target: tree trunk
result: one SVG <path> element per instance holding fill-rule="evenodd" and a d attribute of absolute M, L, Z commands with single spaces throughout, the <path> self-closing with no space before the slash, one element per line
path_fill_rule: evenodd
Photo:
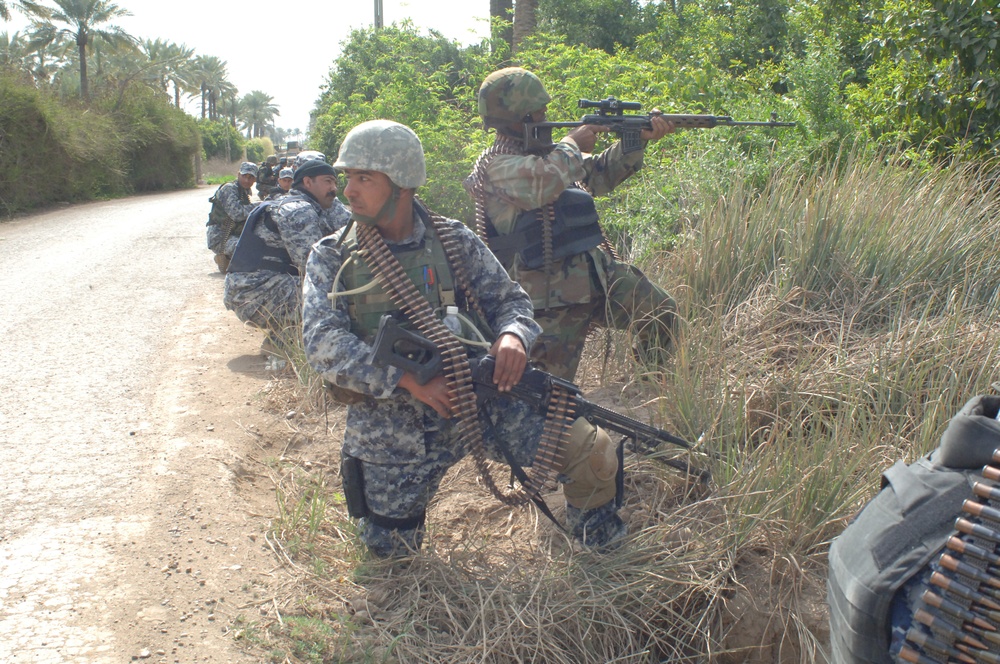
<path fill-rule="evenodd" d="M 508 48 L 513 48 L 513 37 L 512 28 L 510 24 L 513 18 L 513 0 L 490 0 L 490 11 L 491 23 L 497 19 L 500 19 L 508 23 L 503 29 L 492 33 L 490 37 L 494 40 L 502 40 L 507 43 Z"/>
<path fill-rule="evenodd" d="M 203 82 L 201 85 L 201 117 L 203 121 L 206 117 L 206 108 L 207 86 Z"/>
<path fill-rule="evenodd" d="M 524 39 L 534 34 L 536 27 L 536 18 L 537 0 L 517 0 L 514 14 L 513 33 L 513 52 L 516 52 Z"/>
<path fill-rule="evenodd" d="M 85 35 L 78 39 L 77 42 L 79 52 L 80 68 L 81 99 L 89 100 L 89 93 L 87 71 L 86 50 L 87 40 Z"/>

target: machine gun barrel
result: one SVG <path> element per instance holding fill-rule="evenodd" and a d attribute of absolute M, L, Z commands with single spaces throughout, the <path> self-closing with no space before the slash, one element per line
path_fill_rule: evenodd
<path fill-rule="evenodd" d="M 578 386 L 546 372 L 530 367 L 526 368 L 520 381 L 507 393 L 501 393 L 493 381 L 495 358 L 486 355 L 469 359 L 471 376 L 479 404 L 484 403 L 505 394 L 527 403 L 540 415 L 545 416 L 553 389 L 558 387 L 570 394 L 575 415 L 632 439 L 636 447 L 640 445 L 646 453 L 664 441 L 690 450 L 692 445 L 680 437 L 584 399 Z M 368 361 L 378 367 L 393 366 L 412 373 L 420 384 L 424 384 L 440 372 L 441 359 L 435 345 L 422 335 L 402 328 L 396 319 L 388 315 L 382 317 Z M 679 459 L 657 458 L 664 463 L 706 482 L 710 477 L 710 471 L 695 469 Z"/>

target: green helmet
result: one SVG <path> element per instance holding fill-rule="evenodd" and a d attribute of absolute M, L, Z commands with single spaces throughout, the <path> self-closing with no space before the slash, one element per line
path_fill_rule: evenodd
<path fill-rule="evenodd" d="M 266 164 L 271 165 L 275 165 L 278 163 L 278 159 L 277 155 L 273 155 L 268 156 L 265 162 Z"/>
<path fill-rule="evenodd" d="M 397 186 L 403 189 L 414 189 L 426 183 L 425 159 L 421 143 L 416 134 L 407 126 L 387 120 L 374 120 L 359 124 L 348 133 L 341 145 L 335 168 L 369 170 L 383 173 Z"/>
<path fill-rule="evenodd" d="M 478 94 L 478 108 L 485 127 L 496 127 L 520 121 L 526 114 L 539 110 L 551 101 L 551 97 L 546 91 L 540 79 L 535 75 L 520 67 L 510 67 L 493 72 L 483 81 Z"/>

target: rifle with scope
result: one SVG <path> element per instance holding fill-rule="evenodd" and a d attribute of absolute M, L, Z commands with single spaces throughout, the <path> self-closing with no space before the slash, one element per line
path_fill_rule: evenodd
<path fill-rule="evenodd" d="M 543 149 L 552 145 L 552 128 L 572 128 L 587 125 L 603 126 L 619 136 L 625 154 L 643 149 L 644 145 L 640 137 L 642 129 L 652 129 L 651 119 L 655 114 L 625 114 L 624 111 L 641 111 L 642 103 L 617 100 L 613 95 L 601 100 L 579 99 L 578 108 L 595 108 L 598 112 L 584 115 L 579 122 L 547 122 L 525 123 L 525 148 L 530 151 Z M 729 116 L 690 114 L 672 114 L 656 113 L 655 115 L 673 123 L 675 127 L 687 129 L 707 129 L 719 126 L 740 126 L 774 128 L 795 126 L 796 122 L 778 122 L 776 113 L 772 111 L 770 121 L 737 121 Z"/>

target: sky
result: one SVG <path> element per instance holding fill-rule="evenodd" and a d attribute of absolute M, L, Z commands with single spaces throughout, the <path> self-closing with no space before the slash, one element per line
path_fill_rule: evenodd
<path fill-rule="evenodd" d="M 273 97 L 281 115 L 274 120 L 277 127 L 306 131 L 312 109 L 341 44 L 354 29 L 370 26 L 374 18 L 374 0 L 276 0 L 268 3 L 258 0 L 111 0 L 134 15 L 117 20 L 113 23 L 139 39 L 163 39 L 193 48 L 196 55 L 215 56 L 227 62 L 229 78 L 242 95 L 258 89 Z M 411 20 L 423 34 L 432 29 L 465 45 L 479 42 L 488 35 L 489 0 L 383 0 L 383 25 Z M 0 32 L 24 30 L 29 22 L 15 11 L 9 23 L 0 22 Z M 192 101 L 186 109 L 200 115 L 200 104 Z"/>

